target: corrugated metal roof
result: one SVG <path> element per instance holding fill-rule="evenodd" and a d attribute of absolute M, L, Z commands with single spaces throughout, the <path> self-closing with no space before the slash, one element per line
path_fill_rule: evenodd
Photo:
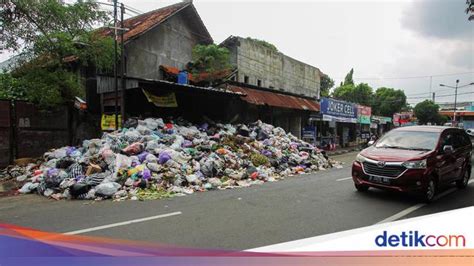
<path fill-rule="evenodd" d="M 232 73 L 231 69 L 224 69 L 226 70 L 222 70 L 211 72 L 204 72 L 196 74 L 188 73 L 188 80 L 194 83 L 205 81 L 211 79 L 215 80 L 218 79 L 223 79 L 227 77 Z M 178 75 L 180 71 L 178 68 L 170 66 L 164 65 L 160 65 L 160 68 L 164 71 L 169 74 L 176 75 Z"/>
<path fill-rule="evenodd" d="M 140 88 L 144 84 L 164 85 L 168 85 L 173 88 L 180 89 L 184 89 L 188 90 L 191 89 L 208 92 L 226 94 L 236 96 L 246 95 L 239 92 L 235 92 L 229 89 L 223 88 L 207 87 L 203 87 L 186 84 L 180 84 L 173 82 L 162 80 L 157 80 L 137 78 L 127 77 L 126 80 L 126 89 L 135 89 Z M 114 77 L 106 76 L 102 76 L 98 75 L 97 78 L 97 93 L 107 93 L 115 91 L 115 82 Z M 121 83 L 119 78 L 118 86 L 119 84 L 119 90 L 121 90 Z"/>
<path fill-rule="evenodd" d="M 191 2 L 181 2 L 145 13 L 128 19 L 124 20 L 124 27 L 128 29 L 124 34 L 124 41 L 126 42 L 137 37 L 163 22 L 178 12 L 189 6 L 193 6 Z M 104 28 L 100 30 L 99 29 L 99 33 L 105 35 L 111 35 L 114 29 Z M 210 35 L 205 28 L 206 37 L 207 39 L 212 40 Z M 202 27 L 206 28 L 203 23 Z M 196 11 L 199 20 L 200 20 L 199 16 Z"/>
<path fill-rule="evenodd" d="M 249 103 L 257 105 L 268 105 L 277 107 L 302 110 L 315 111 L 315 112 L 320 110 L 320 105 L 316 101 L 300 97 L 273 92 L 266 91 L 248 88 L 233 85 L 229 85 L 228 88 L 233 91 L 242 93 L 247 95 L 241 98 Z"/>

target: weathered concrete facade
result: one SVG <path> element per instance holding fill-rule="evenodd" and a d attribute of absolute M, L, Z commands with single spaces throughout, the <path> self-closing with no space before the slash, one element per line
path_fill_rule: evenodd
<path fill-rule="evenodd" d="M 310 97 L 319 98 L 320 92 L 320 81 L 321 73 L 318 68 L 308 65 L 262 45 L 257 41 L 246 38 L 231 36 L 221 44 L 228 48 L 231 54 L 231 62 L 238 70 L 236 77 L 236 81 L 253 85 L 291 93 Z"/>
<path fill-rule="evenodd" d="M 190 16 L 190 12 L 181 12 L 177 13 L 159 25 L 153 28 L 138 38 L 133 40 L 126 44 L 127 66 L 127 75 L 133 77 L 151 79 L 162 79 L 162 74 L 160 70 L 160 65 L 165 65 L 175 67 L 179 69 L 184 69 L 186 64 L 192 60 L 192 50 L 196 44 L 211 43 L 212 39 L 196 34 L 196 23 Z"/>

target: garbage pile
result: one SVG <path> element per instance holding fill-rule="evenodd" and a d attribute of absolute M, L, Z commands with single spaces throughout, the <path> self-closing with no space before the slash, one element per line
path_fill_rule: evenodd
<path fill-rule="evenodd" d="M 315 147 L 299 139 L 280 128 L 258 121 L 250 125 L 212 124 L 205 123 L 197 126 L 181 120 L 166 124 L 161 118 L 148 118 L 144 120 L 128 120 L 122 130 L 103 134 L 102 138 L 85 140 L 80 147 L 64 147 L 45 153 L 41 163 L 30 163 L 24 166 L 15 166 L 7 170 L 7 174 L 23 184 L 19 193 L 36 193 L 56 199 L 99 199 L 111 198 L 117 200 L 130 199 L 134 200 L 155 199 L 190 194 L 194 192 L 247 186 L 275 181 L 288 176 L 328 169 L 338 163 L 330 160 Z"/>

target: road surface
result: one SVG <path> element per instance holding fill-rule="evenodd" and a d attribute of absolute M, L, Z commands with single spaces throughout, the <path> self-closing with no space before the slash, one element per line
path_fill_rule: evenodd
<path fill-rule="evenodd" d="M 0 222 L 14 224 L 49 231 L 171 244 L 188 247 L 211 248 L 243 250 L 341 231 L 389 221 L 455 209 L 474 205 L 474 183 L 471 182 L 467 189 L 461 190 L 451 187 L 446 188 L 438 200 L 428 205 L 419 203 L 416 198 L 407 195 L 371 189 L 365 193 L 357 193 L 350 178 L 350 165 L 356 154 L 356 152 L 332 157 L 345 163 L 343 169 L 333 169 L 309 175 L 290 177 L 282 181 L 246 188 L 198 193 L 189 196 L 153 201 L 124 201 L 120 202 L 104 201 L 54 201 L 35 195 L 27 195 L 0 199 Z"/>

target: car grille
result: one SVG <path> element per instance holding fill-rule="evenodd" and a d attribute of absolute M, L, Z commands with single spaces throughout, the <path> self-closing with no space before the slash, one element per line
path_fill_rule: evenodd
<path fill-rule="evenodd" d="M 366 174 L 379 176 L 388 177 L 398 177 L 406 168 L 402 166 L 389 166 L 385 165 L 384 167 L 380 167 L 373 163 L 365 162 L 363 164 L 364 170 Z"/>

